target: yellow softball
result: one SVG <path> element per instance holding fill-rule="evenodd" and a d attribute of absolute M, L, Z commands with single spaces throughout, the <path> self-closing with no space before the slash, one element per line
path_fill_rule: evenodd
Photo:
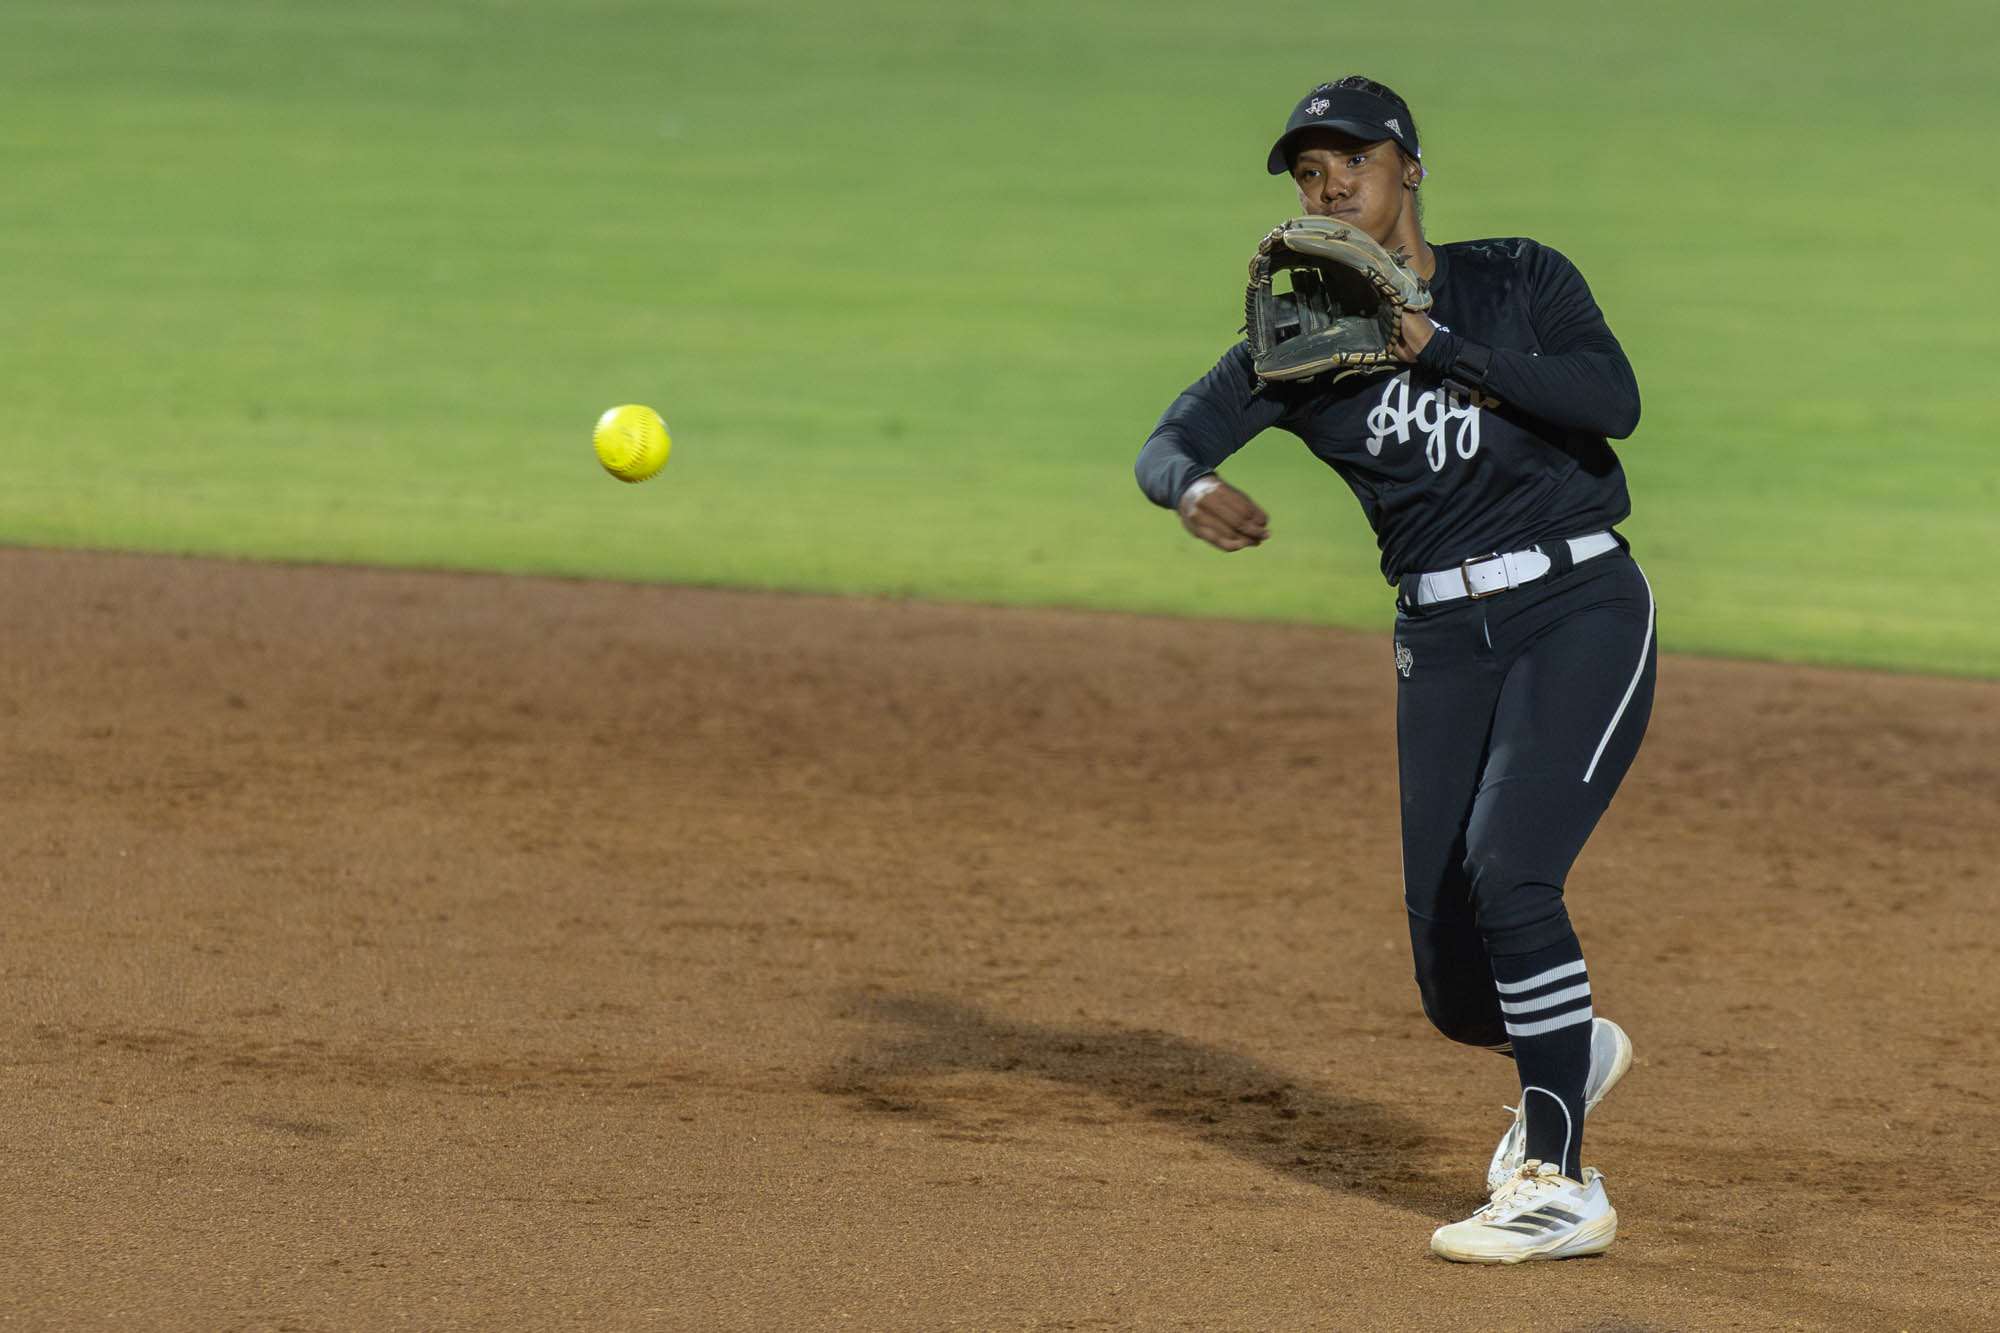
<path fill-rule="evenodd" d="M 671 438 L 663 420 L 653 408 L 644 405 L 628 404 L 609 409 L 598 419 L 593 436 L 594 449 L 601 464 L 611 475 L 625 482 L 638 483 L 655 475 L 666 463 L 671 446 Z"/>

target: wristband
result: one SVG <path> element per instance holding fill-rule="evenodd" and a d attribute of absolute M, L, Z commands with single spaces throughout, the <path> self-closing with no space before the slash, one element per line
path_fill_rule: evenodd
<path fill-rule="evenodd" d="M 1191 516 L 1192 507 L 1199 502 L 1201 498 L 1222 484 L 1219 478 L 1213 474 L 1205 474 L 1190 483 L 1181 496 L 1177 506 L 1178 512 L 1185 518 Z"/>
<path fill-rule="evenodd" d="M 1493 351 L 1491 346 L 1464 340 L 1453 363 L 1453 372 L 1475 389 L 1484 389 Z"/>

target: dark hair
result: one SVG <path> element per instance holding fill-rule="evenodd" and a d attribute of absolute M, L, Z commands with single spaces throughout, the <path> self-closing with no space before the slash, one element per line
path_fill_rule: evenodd
<path fill-rule="evenodd" d="M 1407 119 L 1411 139 L 1420 144 L 1422 140 L 1414 116 L 1405 100 L 1388 86 L 1368 77 L 1359 75 L 1349 75 L 1322 85 L 1320 90 L 1350 90 L 1364 92 L 1395 104 Z"/>

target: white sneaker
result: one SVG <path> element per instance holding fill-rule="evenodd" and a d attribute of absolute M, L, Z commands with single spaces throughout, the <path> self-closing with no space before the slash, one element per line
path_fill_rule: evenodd
<path fill-rule="evenodd" d="M 1594 1168 L 1583 1168 L 1582 1182 L 1560 1175 L 1557 1165 L 1530 1160 L 1493 1192 L 1491 1201 L 1465 1220 L 1438 1228 L 1430 1241 L 1434 1253 L 1448 1260 L 1470 1263 L 1503 1264 L 1600 1254 L 1612 1244 L 1617 1231 L 1617 1215 L 1606 1199 L 1601 1176 Z"/>
<path fill-rule="evenodd" d="M 1585 1115 L 1589 1114 L 1632 1065 L 1634 1048 L 1627 1034 L 1615 1022 L 1602 1018 L 1592 1020 L 1590 1065 L 1585 1091 Z M 1525 1158 L 1525 1102 L 1521 1109 L 1513 1109 L 1514 1121 L 1502 1137 L 1490 1160 L 1486 1176 L 1486 1187 L 1490 1193 L 1519 1172 Z"/>

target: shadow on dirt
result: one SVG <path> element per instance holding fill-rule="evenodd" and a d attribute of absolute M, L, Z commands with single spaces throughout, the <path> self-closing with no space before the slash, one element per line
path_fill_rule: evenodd
<path fill-rule="evenodd" d="M 1368 1195 L 1429 1217 L 1465 1204 L 1465 1181 L 1433 1174 L 1432 1140 L 1418 1125 L 1370 1101 L 1299 1083 L 1247 1057 L 1155 1030 L 1016 1023 L 943 996 L 854 996 L 846 1016 L 902 1027 L 907 1035 L 866 1044 L 818 1081 L 818 1091 L 851 1099 L 869 1112 L 936 1121 L 946 1137 L 1000 1139 L 1035 1122 L 1108 1123 L 1129 1117 L 1174 1127 L 1192 1138 L 1271 1170 L 1327 1189 Z M 967 1085 L 963 1075 L 1019 1076 Z M 1068 1085 L 1089 1097 L 1063 1096 L 1047 1083 Z"/>

